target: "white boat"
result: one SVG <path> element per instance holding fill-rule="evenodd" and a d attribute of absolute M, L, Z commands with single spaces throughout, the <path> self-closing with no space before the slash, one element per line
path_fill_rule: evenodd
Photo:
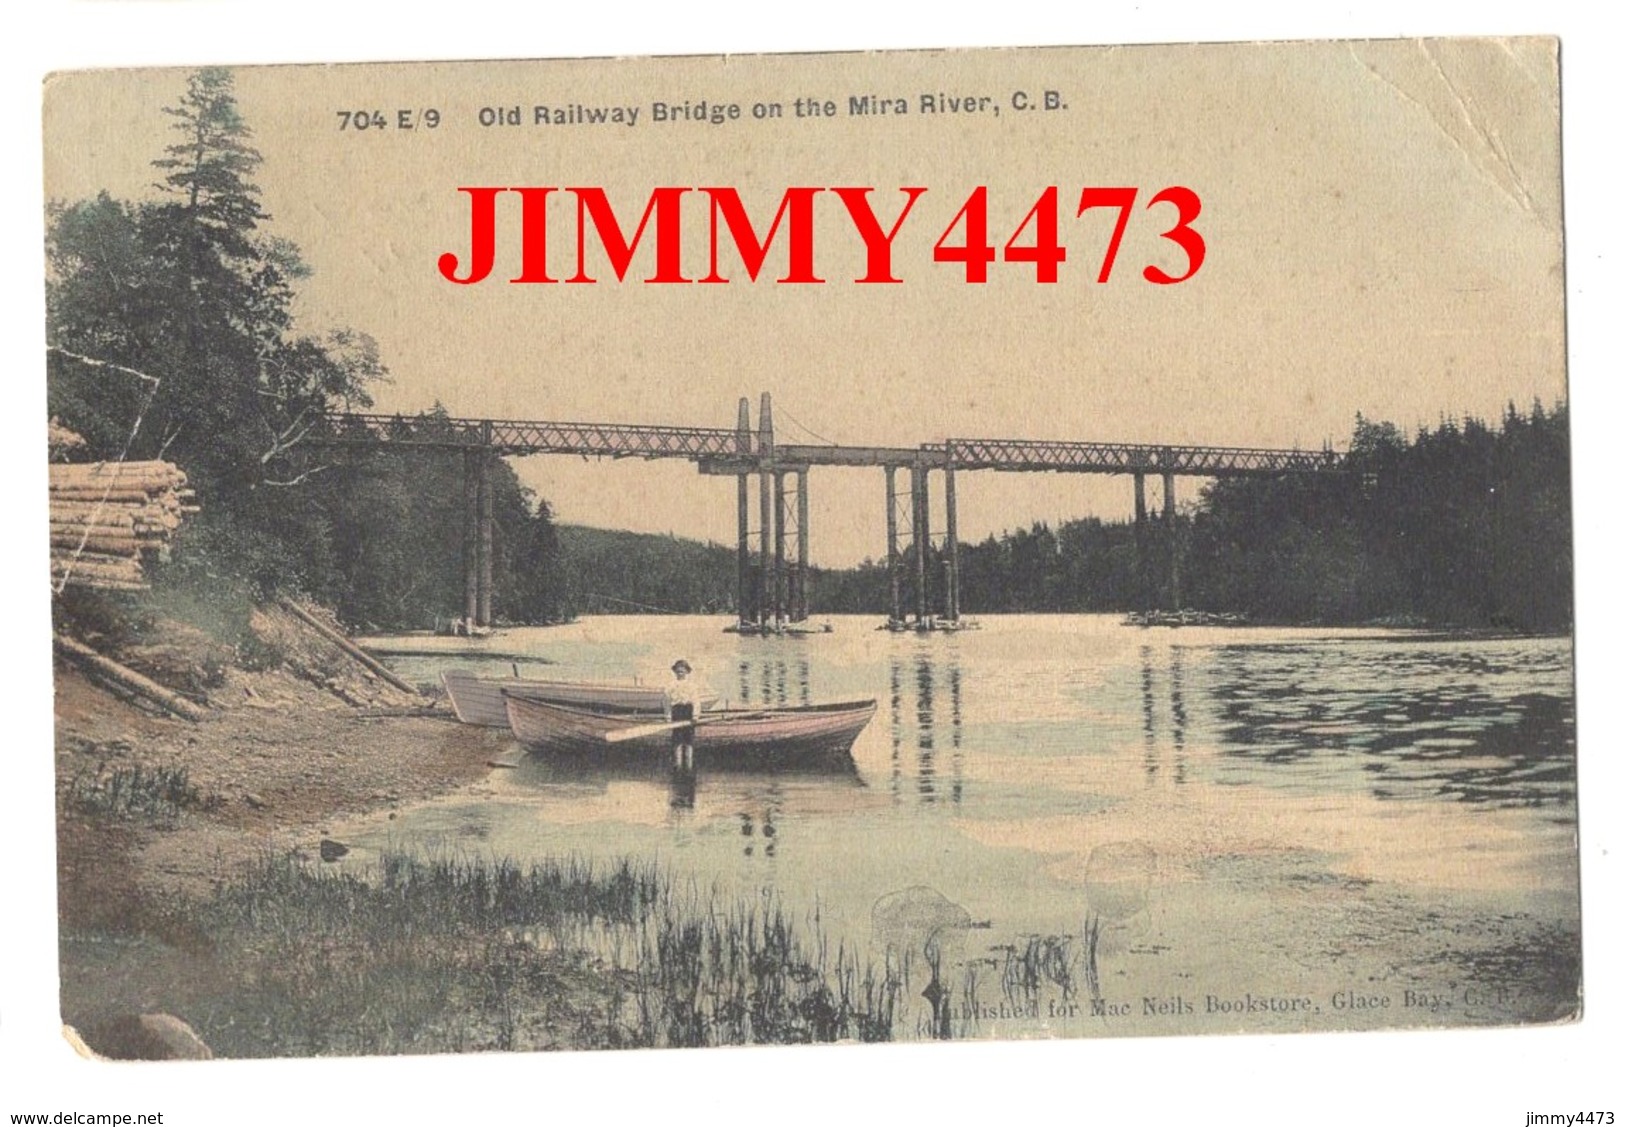
<path fill-rule="evenodd" d="M 664 707 L 663 688 L 622 682 L 573 682 L 512 677 L 504 678 L 482 677 L 466 670 L 447 670 L 440 676 L 458 719 L 465 723 L 481 726 L 507 728 L 509 723 L 503 692 L 507 692 L 528 699 L 627 714 L 661 714 Z M 701 708 L 715 705 L 715 696 L 701 700 Z"/>

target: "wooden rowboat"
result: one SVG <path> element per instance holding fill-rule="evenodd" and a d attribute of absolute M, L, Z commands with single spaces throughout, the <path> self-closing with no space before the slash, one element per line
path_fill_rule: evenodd
<path fill-rule="evenodd" d="M 855 740 L 876 713 L 876 701 L 866 700 L 794 708 L 738 709 L 703 712 L 693 726 L 691 741 L 696 763 L 771 764 L 847 757 Z M 532 699 L 521 693 L 508 692 L 504 694 L 510 727 L 517 738 L 531 750 L 547 753 L 602 756 L 613 750 L 618 753 L 655 754 L 669 751 L 674 741 L 671 730 L 655 731 L 611 743 L 610 735 L 637 724 L 638 717 Z M 670 728 L 665 725 L 645 724 L 639 727 Z"/>
<path fill-rule="evenodd" d="M 489 727 L 508 728 L 509 722 L 503 696 L 505 690 L 528 698 L 625 714 L 659 715 L 665 706 L 662 688 L 620 683 L 569 682 L 518 678 L 483 678 L 465 670 L 450 670 L 442 673 L 442 680 L 458 719 L 465 723 Z"/>

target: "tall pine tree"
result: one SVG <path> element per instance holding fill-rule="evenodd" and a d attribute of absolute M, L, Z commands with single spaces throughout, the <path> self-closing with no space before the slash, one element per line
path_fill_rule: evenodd
<path fill-rule="evenodd" d="M 334 403 L 366 405 L 368 383 L 385 374 L 370 340 L 345 330 L 321 340 L 293 332 L 293 284 L 308 273 L 292 244 L 262 232 L 268 220 L 252 177 L 261 160 L 237 105 L 230 71 L 208 68 L 192 74 L 178 103 L 168 109 L 177 137 L 155 162 L 162 199 L 129 206 L 104 196 L 53 210 L 49 248 L 52 273 L 49 296 L 51 342 L 64 351 L 53 356 L 51 410 L 85 431 L 97 456 L 116 457 L 140 420 L 129 454 L 140 459 L 162 455 L 187 469 L 206 504 L 220 500 L 250 515 L 249 491 L 288 476 L 287 456 L 313 415 Z M 126 374 L 77 362 L 70 354 L 88 355 L 149 374 L 160 382 L 141 415 L 149 391 Z"/>

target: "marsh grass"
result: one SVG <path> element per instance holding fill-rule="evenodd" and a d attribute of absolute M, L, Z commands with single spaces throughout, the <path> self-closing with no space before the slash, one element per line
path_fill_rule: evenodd
<path fill-rule="evenodd" d="M 889 1040 L 895 1023 L 899 985 L 884 969 L 878 973 L 839 942 L 833 951 L 816 915 L 799 926 L 771 894 L 747 901 L 701 894 L 691 886 L 680 897 L 667 890 L 640 924 L 630 993 L 639 1045 L 784 1044 L 844 1040 Z"/>
<path fill-rule="evenodd" d="M 235 1056 L 686 1046 L 890 1039 L 897 1020 L 900 985 L 888 967 L 876 970 L 825 935 L 817 915 L 798 924 L 771 894 L 747 900 L 682 888 L 654 868 L 627 860 L 602 868 L 572 857 L 522 867 L 508 859 L 388 853 L 370 873 L 317 869 L 289 858 L 267 857 L 188 912 L 238 989 L 213 1000 L 199 1017 L 205 1039 L 222 1055 Z"/>
<path fill-rule="evenodd" d="M 1070 1000 L 1076 996 L 1084 951 L 1075 937 L 1066 935 L 1052 936 L 1023 936 L 1023 942 L 1005 947 L 1001 978 L 1005 996 L 1013 1000 L 1031 1001 L 1048 987 L 1057 987 L 1062 998 Z"/>
<path fill-rule="evenodd" d="M 177 766 L 144 768 L 139 765 L 108 770 L 105 764 L 99 764 L 93 772 L 80 771 L 69 780 L 63 798 L 66 810 L 94 816 L 142 820 L 158 824 L 173 824 L 185 809 L 208 810 L 217 807 L 223 801 L 216 795 L 206 796 L 190 782 L 187 768 Z"/>
<path fill-rule="evenodd" d="M 1005 1000 L 1017 1003 L 1030 1003 L 1042 997 L 1058 995 L 1060 1000 L 1070 1002 L 1084 989 L 1094 999 L 1100 998 L 1098 966 L 1099 921 L 1091 914 L 1086 918 L 1082 935 L 1027 935 L 1018 943 L 1002 946 L 999 967 L 1001 988 Z"/>
<path fill-rule="evenodd" d="M 927 957 L 930 980 L 922 993 L 932 1007 L 931 1024 L 917 1023 L 916 1035 L 942 1038 L 971 1034 L 980 1029 L 984 1021 L 1010 1015 L 1040 1016 L 1075 1013 L 1080 992 L 1086 992 L 1093 1002 L 1101 1001 L 1098 963 L 1099 921 L 1092 913 L 1085 918 L 1082 934 L 1026 935 L 1013 943 L 994 946 L 989 955 L 966 962 L 959 972 L 959 1002 L 951 1012 L 937 1000 L 945 995 L 946 970 Z M 997 992 L 990 998 L 982 994 L 984 983 Z M 960 1018 L 960 1028 L 949 1024 L 952 1017 Z"/>
<path fill-rule="evenodd" d="M 1091 911 L 1085 918 L 1084 936 L 1085 956 L 1083 962 L 1083 967 L 1087 988 L 1092 999 L 1098 1001 L 1102 998 L 1098 965 L 1098 953 L 1101 924 L 1100 917 Z"/>

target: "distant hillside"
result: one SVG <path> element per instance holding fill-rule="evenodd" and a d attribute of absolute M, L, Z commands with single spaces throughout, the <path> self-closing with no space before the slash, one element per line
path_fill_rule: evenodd
<path fill-rule="evenodd" d="M 1567 403 L 1548 410 L 1537 399 L 1526 412 L 1509 403 L 1498 423 L 1468 416 L 1408 436 L 1393 425 L 1356 417 L 1343 473 L 1214 480 L 1171 523 L 1160 515 L 1143 534 L 1143 547 L 1133 524 L 1092 518 L 1019 528 L 958 547 L 961 607 L 967 613 L 1119 613 L 1144 607 L 1244 614 L 1254 622 L 1343 623 L 1402 621 L 1531 633 L 1569 633 L 1573 624 L 1573 531 Z M 736 567 L 733 548 L 657 536 L 561 527 L 576 608 L 609 610 L 618 604 L 587 601 L 586 592 L 675 611 L 731 610 Z M 809 589 L 812 614 L 884 613 L 891 598 L 885 563 L 871 560 L 853 569 L 811 570 Z M 947 585 L 944 553 L 934 544 L 927 559 L 930 610 L 941 614 Z M 899 560 L 903 607 L 914 606 L 914 558 Z"/>
<path fill-rule="evenodd" d="M 647 534 L 560 524 L 557 528 L 565 603 L 576 613 L 732 613 L 737 574 L 734 548 L 666 535 Z"/>

